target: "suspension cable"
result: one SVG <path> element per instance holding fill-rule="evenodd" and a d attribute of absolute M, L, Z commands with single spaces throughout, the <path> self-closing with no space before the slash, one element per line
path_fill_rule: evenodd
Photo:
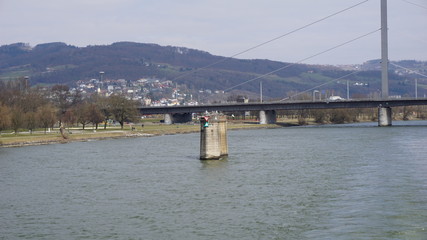
<path fill-rule="evenodd" d="M 284 101 L 291 98 L 295 97 L 302 94 L 316 89 L 317 88 L 321 87 L 330 83 L 336 81 L 340 80 L 355 74 L 361 71 L 355 71 L 350 73 L 335 79 L 333 79 L 327 82 L 314 87 L 309 89 L 295 94 L 289 97 L 281 99 L 279 102 Z"/>
<path fill-rule="evenodd" d="M 339 11 L 322 18 L 310 23 L 298 28 L 274 38 L 254 46 L 240 52 L 234 54 L 228 57 L 227 57 L 205 66 L 191 71 L 187 73 L 184 73 L 171 80 L 174 81 L 185 76 L 192 74 L 198 71 L 203 70 L 223 62 L 248 52 L 265 45 L 282 38 L 287 36 L 316 24 L 325 20 L 332 17 L 347 11 L 365 3 L 369 1 L 370 0 L 365 0 L 356 4 Z"/>
<path fill-rule="evenodd" d="M 427 75 L 422 74 L 414 70 L 401 66 L 397 64 L 395 64 L 391 62 L 388 64 L 390 64 L 396 67 L 404 69 L 417 75 L 419 75 L 427 78 Z"/>
<path fill-rule="evenodd" d="M 280 101 L 284 101 L 288 99 L 290 99 L 297 96 L 307 92 L 309 92 L 316 89 L 317 88 L 321 87 L 330 83 L 333 82 L 340 80 L 355 74 L 361 72 L 359 71 L 354 71 L 339 78 L 333 79 L 325 83 L 321 84 L 309 89 L 295 94 L 291 96 L 280 100 Z M 422 74 L 416 71 L 390 62 L 391 65 L 404 69 L 413 73 L 427 78 L 427 75 Z"/>
<path fill-rule="evenodd" d="M 410 4 L 411 4 L 418 7 L 423 8 L 427 10 L 427 7 L 416 3 L 411 2 L 406 0 L 402 0 L 402 1 L 407 3 Z"/>
<path fill-rule="evenodd" d="M 377 29 L 375 30 L 370 32 L 366 34 L 360 36 L 353 39 L 340 44 L 323 51 L 305 58 L 298 61 L 294 63 L 289 64 L 272 71 L 267 73 L 248 80 L 246 81 L 229 88 L 225 89 L 224 92 L 231 90 L 237 87 L 245 84 L 265 77 L 277 72 L 303 62 L 310 59 L 315 57 L 333 50 L 343 46 L 360 39 L 362 38 L 370 35 L 381 30 L 382 29 Z"/>

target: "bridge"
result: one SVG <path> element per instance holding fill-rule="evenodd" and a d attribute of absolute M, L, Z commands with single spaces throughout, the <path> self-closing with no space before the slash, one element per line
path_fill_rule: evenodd
<path fill-rule="evenodd" d="M 354 100 L 332 101 L 299 101 L 283 102 L 231 103 L 188 106 L 155 106 L 139 107 L 138 109 L 142 115 L 159 114 L 165 114 L 165 123 L 169 124 L 187 122 L 191 121 L 192 113 L 215 112 L 213 111 L 233 113 L 231 112 L 255 111 L 259 111 L 260 124 L 276 123 L 276 110 L 292 110 L 315 109 L 327 109 L 350 108 L 378 108 L 379 112 L 379 126 L 387 126 L 391 125 L 391 107 L 408 106 L 412 106 L 427 105 L 427 98 L 420 99 L 398 99 L 376 100 Z"/>
<path fill-rule="evenodd" d="M 260 124 L 272 123 L 276 123 L 276 110 L 283 110 L 321 109 L 352 108 L 378 108 L 378 126 L 391 126 L 392 122 L 392 107 L 420 105 L 427 105 L 427 99 L 389 99 L 389 92 L 388 67 L 389 62 L 388 55 L 388 35 L 387 12 L 387 0 L 380 0 L 381 10 L 381 100 L 356 100 L 334 101 L 320 101 L 282 102 L 252 103 L 224 104 L 201 105 L 193 106 L 156 107 L 139 107 L 141 114 L 165 114 L 165 123 L 170 124 L 176 122 L 186 122 L 191 121 L 192 113 L 210 112 L 215 111 L 226 112 L 249 111 L 259 111 Z M 250 81 L 256 80 L 261 77 L 257 77 L 246 82 L 236 85 L 239 86 Z M 283 69 L 283 68 L 278 69 L 262 76 L 271 74 Z M 209 65 L 210 67 L 216 63 Z"/>

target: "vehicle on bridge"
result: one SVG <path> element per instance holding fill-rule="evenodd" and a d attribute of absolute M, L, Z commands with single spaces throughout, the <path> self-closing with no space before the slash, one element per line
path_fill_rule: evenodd
<path fill-rule="evenodd" d="M 345 99 L 339 96 L 331 96 L 327 99 L 330 101 L 341 101 L 345 100 Z"/>

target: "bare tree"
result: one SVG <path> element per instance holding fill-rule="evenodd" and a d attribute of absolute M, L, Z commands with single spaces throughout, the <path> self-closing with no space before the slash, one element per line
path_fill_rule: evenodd
<path fill-rule="evenodd" d="M 20 108 L 16 107 L 14 107 L 11 112 L 11 126 L 15 133 L 16 135 L 18 132 L 20 127 L 21 128 L 22 128 L 24 123 L 24 114 Z"/>
<path fill-rule="evenodd" d="M 98 95 L 93 95 L 91 99 L 92 101 L 96 106 L 96 107 L 101 113 L 103 117 L 103 118 L 100 122 L 104 121 L 104 129 L 106 129 L 108 120 L 109 119 L 111 115 L 109 105 L 109 99 L 105 97 L 102 97 Z"/>
<path fill-rule="evenodd" d="M 11 113 L 10 108 L 0 103 L 0 133 L 4 130 L 9 128 L 11 125 Z"/>
<path fill-rule="evenodd" d="M 24 123 L 25 127 L 29 130 L 32 135 L 33 131 L 37 126 L 38 125 L 37 116 L 36 112 L 30 111 L 32 112 L 29 112 L 25 113 L 24 117 Z"/>
<path fill-rule="evenodd" d="M 136 101 L 128 100 L 125 96 L 121 95 L 113 95 L 109 97 L 108 104 L 109 111 L 111 114 L 114 120 L 119 122 L 121 126 L 121 129 L 123 129 L 125 120 L 126 121 L 136 121 L 138 114 Z"/>
<path fill-rule="evenodd" d="M 75 93 L 71 92 L 68 86 L 64 85 L 54 85 L 51 89 L 51 93 L 50 97 L 58 110 L 57 115 L 58 113 L 58 118 L 61 122 L 62 120 L 64 115 L 68 109 L 81 103 L 82 101 L 80 92 L 76 91 Z"/>
<path fill-rule="evenodd" d="M 414 110 L 414 108 L 410 106 L 403 106 L 402 111 L 402 120 L 406 121 L 409 120 L 412 115 L 412 114 Z"/>
<path fill-rule="evenodd" d="M 16 103 L 16 105 L 20 107 L 24 113 L 32 112 L 36 112 L 38 107 L 39 107 L 47 103 L 47 99 L 40 93 L 42 92 L 37 89 L 30 89 L 23 93 L 22 92 L 20 97 Z"/>
<path fill-rule="evenodd" d="M 53 127 L 54 124 L 56 120 L 56 113 L 55 115 L 56 110 L 53 106 L 48 104 L 40 107 L 37 112 L 37 117 L 40 123 L 40 124 L 44 129 L 46 135 L 46 132 L 49 127 Z"/>
<path fill-rule="evenodd" d="M 310 111 L 314 118 L 314 121 L 317 123 L 322 124 L 326 122 L 327 118 L 328 114 L 327 116 L 327 111 L 323 109 L 315 109 L 317 110 L 312 110 Z"/>
<path fill-rule="evenodd" d="M 105 118 L 104 114 L 102 112 L 98 107 L 96 104 L 92 103 L 88 105 L 88 115 L 90 123 L 91 123 L 96 126 L 96 131 L 98 128 L 98 124 L 102 122 Z"/>
<path fill-rule="evenodd" d="M 357 117 L 356 119 L 357 113 L 352 109 L 332 109 L 329 111 L 330 115 L 330 119 L 329 119 L 331 123 L 338 124 L 353 122 L 357 121 Z"/>
<path fill-rule="evenodd" d="M 84 130 L 86 125 L 90 123 L 89 108 L 89 104 L 85 102 L 86 103 L 82 103 L 75 107 L 75 115 L 78 123 L 82 124 L 82 129 Z"/>
<path fill-rule="evenodd" d="M 69 110 L 68 108 L 62 117 L 62 122 L 66 124 L 67 127 L 71 126 L 75 123 L 77 122 L 77 117 L 75 113 L 76 110 L 74 108 L 70 108 Z"/>

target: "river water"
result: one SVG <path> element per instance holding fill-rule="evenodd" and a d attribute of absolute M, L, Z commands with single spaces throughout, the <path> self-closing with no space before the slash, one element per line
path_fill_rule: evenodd
<path fill-rule="evenodd" d="M 228 134 L 230 156 L 224 161 L 199 161 L 199 134 L 193 134 L 85 142 L 16 148 L 0 149 L 0 239 L 391 239 L 427 239 L 427 122 L 394 122 L 395 126 L 382 128 L 369 124 L 231 131 Z"/>

